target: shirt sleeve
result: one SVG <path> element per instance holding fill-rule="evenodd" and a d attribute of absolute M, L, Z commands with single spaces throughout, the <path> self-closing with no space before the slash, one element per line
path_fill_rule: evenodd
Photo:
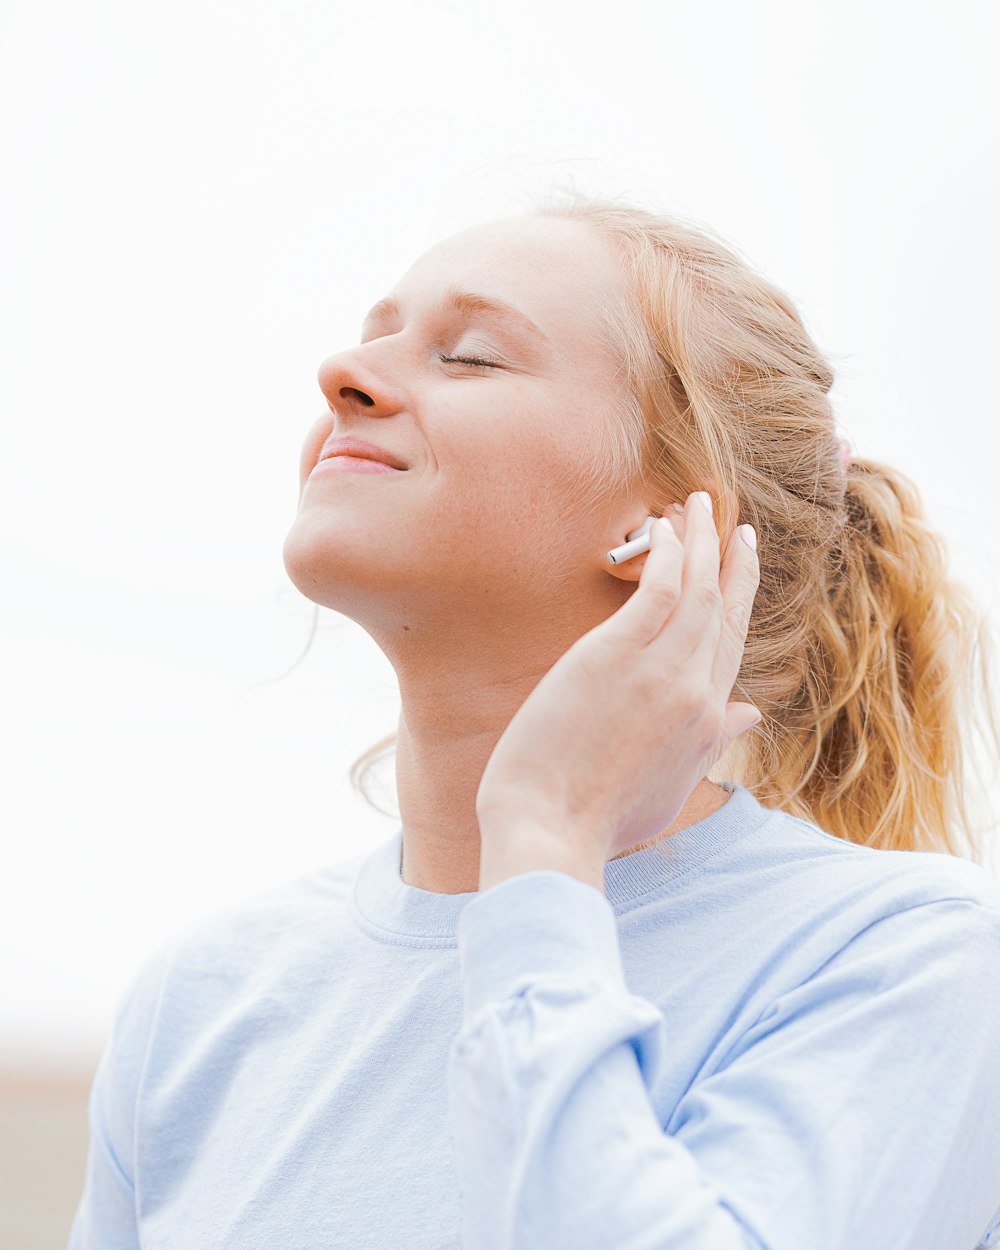
<path fill-rule="evenodd" d="M 69 1235 L 68 1250 L 140 1250 L 135 1201 L 134 1162 L 134 1134 L 137 1094 L 166 960 L 165 947 L 148 959 L 119 1000 L 111 1032 L 92 1083 L 88 1105 L 89 1139 L 83 1190 Z"/>
<path fill-rule="evenodd" d="M 661 1126 L 648 1092 L 669 1066 L 669 1032 L 684 1025 L 626 988 L 613 910 L 602 892 L 566 874 L 545 869 L 506 879 L 468 903 L 458 923 L 465 1006 L 463 1024 L 449 1051 L 449 1116 L 462 1193 L 462 1246 L 473 1250 L 784 1250 L 974 1250 L 996 1216 L 1000 1193 L 1000 913 L 971 899 L 939 899 L 889 914 L 857 933 L 804 982 L 778 997 L 714 1067 L 690 1088 Z"/>

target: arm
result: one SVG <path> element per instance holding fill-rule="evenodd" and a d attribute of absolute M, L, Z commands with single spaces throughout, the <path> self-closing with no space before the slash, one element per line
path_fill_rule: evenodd
<path fill-rule="evenodd" d="M 120 1000 L 110 1037 L 93 1080 L 89 1101 L 90 1136 L 83 1189 L 69 1236 L 68 1250 L 139 1250 L 133 1169 L 136 1099 L 152 1025 L 156 1013 L 167 953 L 165 946 L 146 962 Z"/>
<path fill-rule="evenodd" d="M 90 1135 L 83 1191 L 70 1232 L 68 1250 L 140 1250 L 136 1220 L 134 1188 L 128 1166 L 117 1154 L 114 1143 L 125 1126 L 125 1119 L 114 1110 L 115 1095 L 113 1070 L 114 1059 L 109 1046 L 105 1051 L 94 1079 L 89 1102 Z"/>
<path fill-rule="evenodd" d="M 661 1126 L 647 1092 L 670 1062 L 671 1021 L 625 986 L 612 908 L 598 891 L 562 872 L 540 870 L 502 881 L 465 907 L 458 930 L 466 1015 L 449 1057 L 449 1109 L 463 1199 L 463 1246 L 471 1250 L 900 1250 L 972 1250 L 1000 1200 L 1000 915 L 972 901 L 943 899 L 885 917 L 857 935 L 805 982 L 777 999 L 716 1067 L 690 1088 Z"/>

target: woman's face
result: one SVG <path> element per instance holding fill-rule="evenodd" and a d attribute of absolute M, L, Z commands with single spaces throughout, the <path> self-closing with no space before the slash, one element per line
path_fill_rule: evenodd
<path fill-rule="evenodd" d="M 282 552 L 290 578 L 308 598 L 360 620 L 419 631 L 420 624 L 461 624 L 461 617 L 487 615 L 500 631 L 517 616 L 537 614 L 560 592 L 571 595 L 608 569 L 605 553 L 646 517 L 638 497 L 589 505 L 580 485 L 600 474 L 600 432 L 624 397 L 618 364 L 601 334 L 597 309 L 618 289 L 619 269 L 612 249 L 589 225 L 564 219 L 528 215 L 475 227 L 445 240 L 416 261 L 391 293 L 392 304 L 363 323 L 360 344 L 328 357 L 319 368 L 319 383 L 328 405 L 306 436 L 301 455 L 299 508 Z M 392 453 L 407 469 L 382 473 L 314 470 L 328 442 L 343 437 L 362 438 Z M 480 300 L 504 302 L 510 311 L 487 308 Z"/>

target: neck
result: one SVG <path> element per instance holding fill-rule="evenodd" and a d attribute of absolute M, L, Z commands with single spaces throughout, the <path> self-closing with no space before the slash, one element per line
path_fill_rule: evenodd
<path fill-rule="evenodd" d="M 478 891 L 480 860 L 480 836 L 475 809 L 478 788 L 489 757 L 512 718 L 543 677 L 575 641 L 619 609 L 635 587 L 610 576 L 597 578 L 587 571 L 543 578 L 533 575 L 527 559 L 528 573 L 518 564 L 510 574 L 517 586 L 466 578 L 453 594 L 444 594 L 441 585 L 422 588 L 407 584 L 404 603 L 380 593 L 361 596 L 353 614 L 377 643 L 396 672 L 401 699 L 396 756 L 396 780 L 403 839 L 403 882 L 433 893 L 452 894 Z M 721 806 L 729 795 L 706 779 L 699 783 L 671 826 L 659 836 L 669 836 Z M 566 569 L 586 569 L 580 558 L 565 561 Z"/>
<path fill-rule="evenodd" d="M 527 694 L 518 689 L 499 690 L 494 686 L 490 699 L 469 700 L 452 695 L 452 711 L 459 705 L 463 714 L 450 721 L 439 702 L 432 716 L 414 715 L 412 706 L 405 706 L 399 717 L 396 762 L 396 777 L 403 836 L 402 878 L 405 884 L 433 893 L 450 894 L 473 892 L 479 889 L 480 837 L 474 804 L 481 776 L 498 739 Z M 699 783 L 672 824 L 640 847 L 647 847 L 705 818 L 725 803 L 730 794 L 706 778 Z M 528 694 L 540 678 L 540 673 L 526 683 Z"/>

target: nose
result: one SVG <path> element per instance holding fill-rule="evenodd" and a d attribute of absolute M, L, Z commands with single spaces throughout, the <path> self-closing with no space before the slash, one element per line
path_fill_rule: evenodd
<path fill-rule="evenodd" d="M 332 411 L 346 414 L 355 411 L 363 411 L 368 415 L 389 415 L 402 407 L 402 398 L 397 387 L 386 378 L 384 370 L 378 369 L 370 358 L 362 354 L 361 347 L 334 354 L 322 362 L 317 375 L 319 385 Z"/>

